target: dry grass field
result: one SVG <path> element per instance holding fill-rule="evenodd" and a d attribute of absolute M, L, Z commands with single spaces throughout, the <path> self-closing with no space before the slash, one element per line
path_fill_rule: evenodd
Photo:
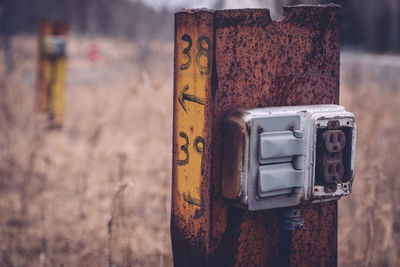
<path fill-rule="evenodd" d="M 400 179 L 400 130 L 400 61 L 400 57 L 369 55 L 342 53 L 341 82 L 341 104 L 356 114 L 357 130 L 357 147 L 356 172 L 352 195 L 339 201 L 339 263 L 343 266 L 400 266 Z"/>
<path fill-rule="evenodd" d="M 36 57 L 36 42 L 33 36 L 19 36 L 14 39 L 15 70 L 7 77 L 1 64 L 0 97 L 0 266 L 171 266 L 172 262 L 169 232 L 172 123 L 172 72 L 173 44 L 153 41 L 148 45 L 141 45 L 129 40 L 71 37 L 68 46 L 68 71 L 64 128 L 50 131 L 44 115 L 35 115 L 33 109 Z M 364 55 L 354 56 L 347 52 L 343 56 L 341 91 L 341 103 L 357 115 L 358 131 L 356 177 L 353 194 L 339 203 L 339 266 L 397 266 L 400 262 L 400 189 L 400 118 L 400 83 L 395 83 L 400 69 L 394 59 L 386 69 L 381 66 L 370 68 L 369 64 L 377 64 L 373 56 L 368 64 L 363 61 Z M 100 58 L 95 62 L 87 61 L 86 53 L 93 43 L 98 47 Z M 4 55 L 0 50 L 1 63 Z"/>

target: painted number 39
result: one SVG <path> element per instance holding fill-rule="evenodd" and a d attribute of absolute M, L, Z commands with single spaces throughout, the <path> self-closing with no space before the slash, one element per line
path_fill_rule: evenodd
<path fill-rule="evenodd" d="M 205 146 L 205 142 L 204 140 L 201 136 L 197 136 L 194 141 L 193 145 L 195 149 L 201 156 L 201 175 L 203 175 L 204 171 L 204 156 L 205 152 L 204 150 Z M 181 131 L 179 134 L 181 138 L 182 138 L 186 141 L 185 142 L 180 148 L 184 153 L 185 154 L 185 158 L 181 160 L 178 160 L 177 163 L 179 165 L 185 165 L 189 163 L 189 152 L 188 148 L 190 144 L 189 139 L 189 138 L 185 132 Z"/>

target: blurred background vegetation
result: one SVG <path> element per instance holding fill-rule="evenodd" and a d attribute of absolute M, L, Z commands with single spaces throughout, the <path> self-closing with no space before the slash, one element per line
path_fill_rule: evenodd
<path fill-rule="evenodd" d="M 358 131 L 356 171 L 353 194 L 339 201 L 339 266 L 398 266 L 400 262 L 400 178 L 400 127 L 397 116 L 400 112 L 400 0 L 341 0 L 335 1 L 255 0 L 141 0 L 0 0 L 0 266 L 171 266 L 172 262 L 169 228 L 171 175 L 174 11 L 180 8 L 202 7 L 213 8 L 270 8 L 273 19 L 278 19 L 282 14 L 282 5 L 334 2 L 342 6 L 342 38 L 340 103 L 356 114 Z M 47 116 L 33 113 L 38 51 L 37 33 L 39 22 L 44 19 L 68 22 L 70 30 L 67 42 L 67 65 L 65 115 L 63 127 L 57 131 L 49 130 Z"/>
<path fill-rule="evenodd" d="M 111 36 L 120 36 L 139 39 L 149 35 L 153 38 L 173 40 L 173 11 L 180 7 L 236 8 L 243 7 L 265 7 L 270 8 L 273 17 L 276 18 L 282 13 L 281 6 L 298 4 L 327 3 L 333 2 L 342 6 L 342 37 L 343 45 L 365 50 L 384 52 L 394 52 L 400 50 L 400 2 L 396 0 L 383 0 L 378 2 L 374 0 L 333 0 L 329 1 L 291 0 L 271 0 L 235 1 L 231 0 L 187 1 L 170 1 L 106 0 L 0 0 L 2 34 L 36 33 L 38 22 L 43 19 L 67 21 L 72 32 L 80 34 L 101 34 Z"/>

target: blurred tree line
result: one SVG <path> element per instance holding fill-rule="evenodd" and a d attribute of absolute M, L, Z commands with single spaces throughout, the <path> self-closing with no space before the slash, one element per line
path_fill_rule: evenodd
<path fill-rule="evenodd" d="M 5 36 L 15 33 L 33 33 L 37 31 L 38 23 L 41 19 L 62 20 L 69 22 L 71 31 L 82 34 L 102 34 L 140 39 L 159 38 L 173 40 L 173 15 L 171 11 L 165 8 L 154 10 L 139 0 L 0 0 L 0 32 Z M 383 0 L 379 1 L 373 0 L 256 0 L 260 5 L 276 10 L 285 5 L 333 2 L 342 5 L 342 45 L 373 51 L 383 52 L 388 51 L 400 51 L 400 0 Z M 212 8 L 224 8 L 227 1 L 223 0 L 210 1 Z"/>
<path fill-rule="evenodd" d="M 155 38 L 168 38 L 172 39 L 173 27 L 173 15 L 166 8 L 158 10 L 154 10 L 140 1 L 120 0 L 0 0 L 0 24 L 5 26 L 1 27 L 1 33 L 34 33 L 37 31 L 39 22 L 45 19 L 59 21 L 66 21 L 69 25 L 70 31 L 81 34 L 102 34 L 135 38 L 147 37 L 150 33 Z"/>

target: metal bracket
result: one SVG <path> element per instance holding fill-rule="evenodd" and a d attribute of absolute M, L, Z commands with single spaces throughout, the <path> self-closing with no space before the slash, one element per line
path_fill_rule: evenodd
<path fill-rule="evenodd" d="M 296 207 L 282 208 L 278 210 L 278 216 L 279 214 L 278 221 L 278 226 L 283 229 L 290 230 L 304 230 L 304 222 L 302 218 L 301 217 L 301 208 L 297 206 Z"/>

